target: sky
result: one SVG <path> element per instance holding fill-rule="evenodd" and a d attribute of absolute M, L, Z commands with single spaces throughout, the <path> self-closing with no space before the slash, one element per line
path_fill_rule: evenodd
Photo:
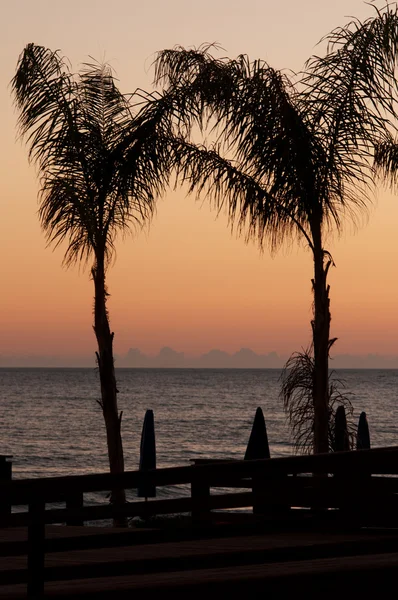
<path fill-rule="evenodd" d="M 37 174 L 27 160 L 27 149 L 16 137 L 16 115 L 9 88 L 19 55 L 29 41 L 58 50 L 70 59 L 74 71 L 90 56 L 110 62 L 116 72 L 122 92 L 131 92 L 140 87 L 151 90 L 153 75 L 151 64 L 156 51 L 179 44 L 193 47 L 205 42 L 218 42 L 230 58 L 245 52 L 252 58 L 263 58 L 276 68 L 300 69 L 324 34 L 347 21 L 347 16 L 367 17 L 373 8 L 359 0 L 287 0 L 277 3 L 267 0 L 204 0 L 200 3 L 180 0 L 137 2 L 133 0 L 68 0 L 22 0 L 4 3 L 0 28 L 0 215 L 0 355 L 48 355 L 77 356 L 94 353 L 95 340 L 92 328 L 93 286 L 87 270 L 62 267 L 62 248 L 53 252 L 46 243 L 37 218 Z M 115 335 L 115 351 L 121 355 L 133 346 L 152 356 L 164 345 L 194 356 L 216 347 L 232 353 L 245 346 L 259 353 L 275 352 L 286 355 L 307 345 L 310 339 L 312 259 L 307 249 L 295 243 L 285 247 L 274 257 L 230 233 L 225 216 L 212 212 L 207 204 L 185 196 L 183 190 L 170 190 L 158 202 L 157 213 L 150 228 L 118 241 L 116 261 L 108 276 L 110 319 Z M 332 337 L 338 337 L 336 353 L 398 355 L 398 243 L 398 198 L 380 186 L 373 206 L 357 229 L 347 222 L 342 236 L 327 240 L 337 267 L 330 272 L 332 325 Z"/>

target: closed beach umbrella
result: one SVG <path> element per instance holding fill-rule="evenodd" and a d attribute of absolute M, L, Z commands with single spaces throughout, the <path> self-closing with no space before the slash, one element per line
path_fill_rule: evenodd
<path fill-rule="evenodd" d="M 368 423 L 366 413 L 362 412 L 359 419 L 357 434 L 357 441 L 356 446 L 357 450 L 364 449 L 370 449 L 370 437 Z"/>
<path fill-rule="evenodd" d="M 156 446 L 155 439 L 154 414 L 152 410 L 147 410 L 145 415 L 142 432 L 140 450 L 140 458 L 139 471 L 146 471 L 156 469 Z M 137 489 L 137 497 L 156 497 L 156 486 L 152 485 L 145 485 Z"/>
<path fill-rule="evenodd" d="M 255 417 L 252 428 L 244 459 L 247 460 L 263 459 L 270 458 L 270 454 L 266 427 L 262 409 L 259 406 L 256 411 Z"/>
<path fill-rule="evenodd" d="M 335 416 L 334 446 L 334 451 L 349 451 L 349 441 L 345 409 L 342 405 L 337 408 Z"/>

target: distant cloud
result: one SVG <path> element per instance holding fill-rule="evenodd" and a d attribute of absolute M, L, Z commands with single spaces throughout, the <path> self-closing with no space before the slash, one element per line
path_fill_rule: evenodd
<path fill-rule="evenodd" d="M 248 348 L 242 348 L 237 352 L 230 354 L 219 349 L 213 349 L 208 352 L 197 357 L 185 356 L 183 352 L 178 352 L 168 347 L 163 347 L 156 356 L 148 356 L 144 354 L 137 348 L 130 349 L 125 356 L 118 356 L 115 365 L 119 367 L 152 368 L 162 368 L 166 367 L 183 368 L 282 368 L 288 357 L 279 355 L 275 351 L 267 354 L 258 354 Z M 361 356 L 345 354 L 347 355 L 336 355 L 330 362 L 330 368 L 398 368 L 398 356 L 386 356 L 371 354 Z"/>
<path fill-rule="evenodd" d="M 147 356 L 137 348 L 130 348 L 125 355 L 115 355 L 115 367 L 126 368 L 282 368 L 288 357 L 279 355 L 275 351 L 267 354 L 258 354 L 248 348 L 242 348 L 237 352 L 230 354 L 219 349 L 213 349 L 197 357 L 188 356 L 169 347 L 162 347 L 156 356 Z M 0 355 L 0 367 L 42 368 L 96 367 L 94 356 L 54 356 L 16 355 L 10 356 Z M 341 354 L 332 358 L 330 362 L 330 368 L 334 369 L 349 368 L 357 369 L 386 368 L 398 369 L 398 356 L 386 356 L 374 354 L 360 355 Z"/>
<path fill-rule="evenodd" d="M 120 367 L 153 368 L 275 368 L 282 367 L 285 361 L 285 357 L 280 357 L 274 352 L 264 355 L 259 355 L 249 349 L 244 348 L 233 354 L 217 349 L 213 349 L 208 352 L 197 357 L 185 356 L 184 352 L 178 352 L 168 347 L 163 347 L 156 356 L 149 357 L 145 355 L 137 348 L 130 349 L 125 356 L 118 356 L 116 362 L 116 366 Z"/>
<path fill-rule="evenodd" d="M 0 355 L 0 368 L 12 367 L 21 368 L 58 368 L 95 367 L 95 360 L 94 356 L 54 356 L 32 355 L 14 355 L 8 356 L 4 355 Z"/>
<path fill-rule="evenodd" d="M 342 368 L 365 369 L 391 368 L 398 369 L 398 356 L 385 356 L 376 354 L 358 355 L 341 354 L 333 357 L 329 364 L 331 368 Z"/>

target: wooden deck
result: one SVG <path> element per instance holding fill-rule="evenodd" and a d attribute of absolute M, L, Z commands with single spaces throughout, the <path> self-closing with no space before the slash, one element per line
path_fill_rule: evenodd
<path fill-rule="evenodd" d="M 334 597 L 341 585 L 350 586 L 364 597 L 372 597 L 378 587 L 381 598 L 398 571 L 398 532 L 364 531 L 360 532 L 306 531 L 264 532 L 245 535 L 235 527 L 214 532 L 215 538 L 191 539 L 188 531 L 177 541 L 168 541 L 167 533 L 155 530 L 123 530 L 93 527 L 46 526 L 46 537 L 51 551 L 45 555 L 45 598 L 131 598 L 139 591 L 139 599 L 151 598 L 166 593 L 166 597 L 181 598 L 223 598 L 228 594 L 260 592 L 270 597 L 294 590 L 295 596 L 315 597 L 321 593 L 323 598 Z M 27 557 L 23 549 L 27 536 L 26 528 L 0 530 L 0 599 L 26 599 Z M 110 547 L 105 548 L 68 550 L 69 542 L 76 543 L 77 536 L 84 543 L 85 538 L 100 535 Z M 22 553 L 18 556 L 4 556 L 3 550 L 14 543 Z"/>

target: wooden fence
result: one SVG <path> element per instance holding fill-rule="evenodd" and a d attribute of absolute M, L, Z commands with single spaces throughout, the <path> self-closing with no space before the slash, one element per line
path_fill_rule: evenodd
<path fill-rule="evenodd" d="M 149 472 L 132 471 L 119 475 L 104 474 L 6 481 L 0 482 L 0 502 L 4 505 L 25 505 L 29 510 L 4 516 L 2 526 L 28 526 L 28 597 L 39 598 L 44 588 L 45 528 L 46 524 L 62 523 L 81 526 L 84 522 L 114 518 L 118 519 L 190 512 L 194 526 L 209 523 L 213 509 L 252 508 L 257 514 L 284 515 L 298 513 L 297 509 L 303 508 L 326 514 L 325 509 L 337 509 L 333 514 L 342 515 L 351 526 L 398 525 L 398 447 L 393 447 L 312 456 L 300 456 L 250 461 L 216 462 L 191 466 L 159 469 Z M 134 489 L 149 484 L 158 487 L 184 484 L 190 485 L 191 493 L 189 497 L 130 502 L 122 506 L 109 504 L 90 506 L 84 505 L 84 494 L 119 489 Z M 211 494 L 213 488 L 241 488 L 246 491 Z M 64 502 L 65 508 L 46 508 L 46 504 Z M 90 539 L 95 548 L 99 543 L 94 536 Z M 75 546 L 79 549 L 79 537 Z"/>

